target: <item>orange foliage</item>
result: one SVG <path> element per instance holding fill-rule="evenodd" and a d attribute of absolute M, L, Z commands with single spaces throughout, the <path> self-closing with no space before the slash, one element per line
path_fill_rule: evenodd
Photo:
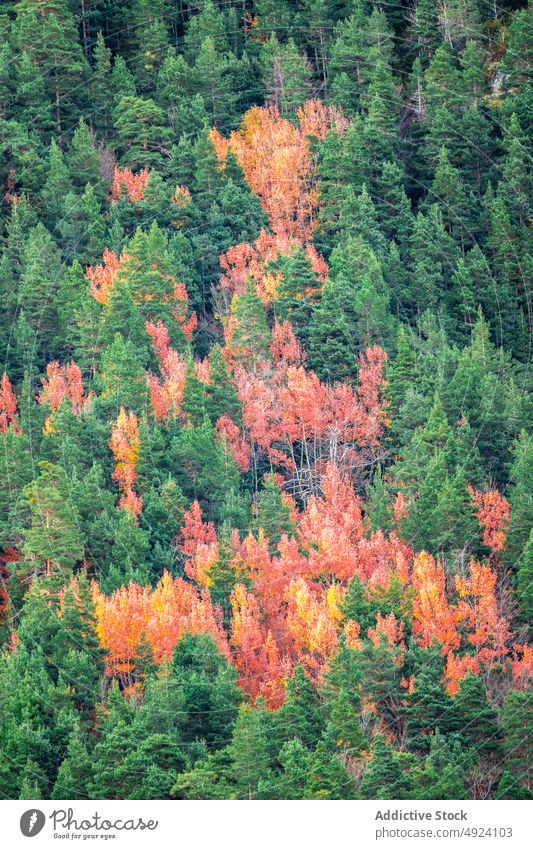
<path fill-rule="evenodd" d="M 175 302 L 173 310 L 173 314 L 185 336 L 188 341 L 192 340 L 193 331 L 196 329 L 198 322 L 196 312 L 193 311 L 187 320 L 188 306 L 188 295 L 185 287 L 183 283 L 174 282 L 174 294 Z"/>
<path fill-rule="evenodd" d="M 122 281 L 126 280 L 131 270 L 131 262 L 139 262 L 124 251 L 118 260 L 115 253 L 105 248 L 103 254 L 103 264 L 97 264 L 93 267 L 89 265 L 86 270 L 86 276 L 90 283 L 90 291 L 94 298 L 104 306 L 108 305 L 110 296 L 119 274 Z M 171 275 L 163 275 L 172 282 L 173 290 L 173 295 L 165 294 L 162 299 L 166 302 L 172 300 L 172 313 L 189 342 L 197 325 L 197 317 L 194 311 L 187 317 L 189 308 L 188 295 L 184 284 L 177 282 Z M 135 303 L 151 299 L 152 295 L 142 291 L 135 291 Z"/>
<path fill-rule="evenodd" d="M 364 537 L 359 541 L 356 574 L 366 583 L 379 585 L 385 588 L 389 585 L 390 580 L 393 576 L 399 580 L 403 586 L 409 582 L 409 565 L 412 559 L 413 553 L 410 547 L 393 533 L 386 536 L 379 530 L 371 534 L 369 538 Z"/>
<path fill-rule="evenodd" d="M 314 136 L 322 142 L 325 138 L 327 133 L 330 128 L 334 127 L 339 135 L 343 135 L 348 126 L 348 121 L 337 107 L 330 105 L 326 105 L 322 100 L 307 100 L 303 107 L 298 108 L 297 115 L 301 130 L 305 136 Z"/>
<path fill-rule="evenodd" d="M 202 360 L 198 360 L 194 362 L 196 373 L 198 380 L 206 385 L 210 385 L 211 383 L 210 363 L 208 357 L 206 357 Z"/>
<path fill-rule="evenodd" d="M 191 197 L 189 189 L 186 187 L 177 185 L 172 198 L 172 203 L 176 205 L 179 209 L 183 209 L 187 207 L 191 202 Z"/>
<path fill-rule="evenodd" d="M 393 533 L 387 536 L 380 531 L 365 536 L 360 502 L 349 479 L 329 463 L 320 483 L 322 494 L 312 496 L 300 512 L 291 498 L 284 496 L 291 509 L 296 536 L 282 536 L 274 554 L 263 529 L 255 537 L 251 532 L 241 541 L 236 530 L 228 542 L 224 555 L 233 574 L 247 583 L 236 583 L 230 598 L 232 612 L 229 647 L 222 629 L 219 611 L 212 609 L 208 589 L 221 552 L 213 523 L 203 521 L 199 502 L 193 502 L 185 515 L 177 547 L 185 558 L 185 571 L 192 584 L 165 576 L 163 589 L 123 588 L 109 599 L 99 596 L 99 612 L 102 644 L 111 650 L 110 671 L 129 676 L 140 639 L 148 639 L 157 661 L 170 654 L 181 632 L 211 632 L 238 670 L 239 682 L 253 700 L 263 696 L 268 706 L 275 709 L 283 702 L 285 681 L 299 662 L 314 681 L 319 681 L 338 646 L 341 633 L 347 646 L 359 650 L 363 647 L 358 622 L 342 622 L 342 602 L 348 581 L 356 573 L 366 585 L 377 584 L 386 588 L 393 577 L 413 587 L 413 631 L 422 648 L 437 640 L 446 658 L 445 684 L 450 695 L 456 695 L 463 676 L 506 656 L 507 625 L 496 600 L 496 574 L 490 566 L 471 562 L 468 577 L 456 578 L 454 587 L 447 588 L 443 566 L 423 551 L 414 558 L 411 549 Z M 383 640 L 400 650 L 396 661 L 401 664 L 404 651 L 404 624 L 392 613 L 376 616 L 375 626 L 368 629 L 368 638 L 376 647 Z M 508 662 L 517 682 L 525 686 L 531 675 L 532 657 L 529 646 L 515 646 L 515 653 Z M 127 439 L 119 453 L 131 473 L 131 439 Z M 161 333 L 155 341 L 163 352 L 166 338 Z M 464 653 L 463 639 L 471 646 L 475 653 Z M 414 677 L 401 684 L 412 692 Z M 132 474 L 124 483 L 132 490 Z M 126 420 L 121 422 L 121 432 L 128 429 Z M 458 600 L 450 600 L 454 588 Z"/>
<path fill-rule="evenodd" d="M 362 643 L 360 637 L 360 627 L 358 623 L 350 619 L 345 624 L 343 628 L 343 636 L 347 647 L 353 650 L 362 650 Z"/>
<path fill-rule="evenodd" d="M 11 384 L 6 372 L 4 370 L 0 383 L 0 433 L 5 433 L 10 425 L 13 429 L 15 433 L 20 434 L 20 431 L 17 420 L 17 403 L 16 398 L 13 392 Z"/>
<path fill-rule="evenodd" d="M 396 523 L 401 523 L 402 519 L 407 518 L 409 513 L 407 504 L 404 496 L 402 492 L 399 492 L 396 497 L 394 503 L 393 507 L 393 511 L 394 519 Z"/>
<path fill-rule="evenodd" d="M 260 298 L 266 305 L 276 299 L 280 276 L 265 271 L 265 267 L 280 256 L 289 256 L 299 244 L 303 247 L 312 267 L 323 282 L 328 270 L 325 260 L 317 252 L 311 241 L 319 204 L 315 159 L 311 152 L 309 135 L 323 140 L 328 129 L 335 124 L 340 133 L 344 131 L 346 124 L 337 110 L 318 101 L 308 101 L 298 113 L 300 127 L 282 118 L 275 108 L 253 107 L 244 117 L 241 129 L 225 140 L 215 128 L 209 135 L 223 168 L 229 149 L 235 155 L 251 188 L 259 197 L 269 220 L 270 232 L 262 231 L 253 245 L 242 243 L 232 247 L 219 258 L 222 269 L 221 288 L 232 294 L 242 294 L 248 281 L 252 281 Z"/>
<path fill-rule="evenodd" d="M 338 468 L 332 464 L 328 464 L 321 483 L 323 494 L 321 498 L 313 496 L 308 500 L 305 511 L 300 518 L 298 531 L 301 549 L 308 554 L 309 577 L 333 576 L 339 580 L 348 581 L 355 572 L 357 564 L 357 552 L 362 533 L 362 518 L 360 500 L 354 493 L 353 487 L 346 478 L 342 479 Z"/>
<path fill-rule="evenodd" d="M 143 168 L 138 174 L 134 175 L 130 169 L 126 167 L 122 169 L 115 167 L 113 182 L 111 188 L 111 195 L 114 201 L 121 199 L 125 191 L 130 202 L 140 202 L 143 198 L 143 192 L 149 180 L 149 171 Z"/>
<path fill-rule="evenodd" d="M 245 575 L 251 583 L 253 592 L 261 607 L 262 620 L 274 636 L 281 649 L 286 653 L 290 650 L 290 640 L 287 635 L 285 622 L 286 612 L 286 597 L 292 578 L 306 573 L 307 561 L 299 552 L 297 541 L 283 536 L 278 546 L 279 556 L 271 556 L 269 552 L 268 539 L 262 529 L 257 539 L 250 532 L 236 551 L 232 564 L 235 570 Z"/>
<path fill-rule="evenodd" d="M 479 663 L 488 664 L 508 654 L 505 643 L 509 637 L 508 623 L 500 612 L 495 593 L 497 576 L 490 566 L 471 561 L 469 568 L 469 577 L 456 577 L 455 586 L 459 601 L 454 605 L 448 600 L 443 567 L 424 551 L 414 559 L 412 583 L 416 591 L 413 603 L 413 631 L 420 645 L 427 647 L 436 639 L 442 646 L 442 653 L 447 656 L 447 685 L 450 693 L 456 693 L 460 681 L 467 671 L 479 672 Z M 475 654 L 460 656 L 455 654 L 461 643 L 461 631 L 469 644 L 475 648 Z"/>
<path fill-rule="evenodd" d="M 134 412 L 127 413 L 122 407 L 113 428 L 111 439 L 109 444 L 116 461 L 116 467 L 112 475 L 113 479 L 118 483 L 121 494 L 117 509 L 124 509 L 130 512 L 135 517 L 139 515 L 142 509 L 142 499 L 134 490 L 134 483 L 137 476 L 135 469 L 139 447 L 138 420 Z"/>
<path fill-rule="evenodd" d="M 109 597 L 99 591 L 97 585 L 93 583 L 93 596 L 97 621 L 97 629 L 101 643 L 108 653 L 106 658 L 108 674 L 117 674 L 125 677 L 131 673 L 140 642 L 144 639 L 148 641 L 156 664 L 171 656 L 175 646 L 183 634 L 210 633 L 223 655 L 229 657 L 229 649 L 221 624 L 219 611 L 213 606 L 208 591 L 199 592 L 193 585 L 179 578 L 173 578 L 166 570 L 155 588 L 141 587 L 131 582 L 128 587 L 122 587 Z"/>
<path fill-rule="evenodd" d="M 499 553 L 504 550 L 506 542 L 506 536 L 509 524 L 510 515 L 509 504 L 506 498 L 496 490 L 492 490 L 482 493 L 476 491 L 469 485 L 468 490 L 480 525 L 483 529 L 483 544 L 490 548 L 494 553 Z"/>
<path fill-rule="evenodd" d="M 405 646 L 403 639 L 404 626 L 402 621 L 397 621 L 394 612 L 390 612 L 385 618 L 379 611 L 376 618 L 376 628 L 368 628 L 368 637 L 377 648 L 383 639 L 392 647 L 399 646 L 403 649 Z"/>

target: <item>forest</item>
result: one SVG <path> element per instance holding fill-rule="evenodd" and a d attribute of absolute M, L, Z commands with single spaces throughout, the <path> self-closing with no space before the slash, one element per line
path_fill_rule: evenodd
<path fill-rule="evenodd" d="M 532 11 L 519 0 L 47 0 L 2 0 L 0 21 L 0 799 L 401 799 L 532 799 L 533 786 L 533 448 L 530 436 L 533 239 L 531 227 Z"/>

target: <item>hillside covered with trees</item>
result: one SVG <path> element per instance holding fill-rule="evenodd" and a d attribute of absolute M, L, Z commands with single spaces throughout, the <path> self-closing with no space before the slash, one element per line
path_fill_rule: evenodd
<path fill-rule="evenodd" d="M 531 235 L 532 11 L 520 0 L 294 0 L 3 0 L 0 9 L 0 615 L 0 797 L 8 799 L 526 799 L 533 788 L 533 655 L 529 628 L 533 615 L 533 486 L 530 373 L 532 240 Z"/>

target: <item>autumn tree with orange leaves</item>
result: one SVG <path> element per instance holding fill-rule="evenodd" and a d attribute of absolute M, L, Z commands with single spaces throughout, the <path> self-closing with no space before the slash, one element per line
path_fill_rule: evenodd
<path fill-rule="evenodd" d="M 525 69 L 531 13 L 526 2 L 501 1 L 496 22 L 488 3 L 392 4 L 271 0 L 187 3 L 140 0 L 76 4 L 60 0 L 5 2 L 0 53 L 0 185 L 0 681 L 0 799 L 526 800 L 533 794 L 531 763 L 533 577 L 531 407 L 528 395 L 531 184 L 526 150 L 532 103 Z"/>

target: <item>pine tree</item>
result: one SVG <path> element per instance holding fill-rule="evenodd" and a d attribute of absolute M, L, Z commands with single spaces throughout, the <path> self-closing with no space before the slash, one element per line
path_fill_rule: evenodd
<path fill-rule="evenodd" d="M 21 272 L 18 302 L 18 306 L 30 328 L 34 331 L 36 347 L 33 352 L 34 357 L 40 353 L 51 360 L 52 344 L 57 325 L 57 319 L 54 307 L 54 297 L 63 273 L 63 268 L 57 248 L 50 234 L 40 222 L 30 231 L 21 260 Z"/>
<path fill-rule="evenodd" d="M 77 725 L 71 734 L 66 755 L 59 768 L 55 782 L 51 792 L 50 798 L 56 800 L 85 798 L 87 794 L 87 787 L 91 780 L 92 772 L 92 763 L 85 736 Z"/>
<path fill-rule="evenodd" d="M 24 536 L 23 550 L 28 563 L 34 565 L 34 571 L 50 573 L 55 569 L 68 573 L 83 556 L 83 541 L 79 528 L 79 519 L 75 506 L 71 503 L 68 482 L 63 468 L 44 462 L 39 463 L 40 471 L 39 477 L 25 488 L 24 494 L 30 508 L 31 524 Z"/>
<path fill-rule="evenodd" d="M 137 412 L 146 411 L 148 407 L 148 388 L 142 366 L 137 357 L 137 351 L 135 345 L 129 340 L 125 340 L 120 333 L 116 333 L 112 343 L 102 352 L 101 369 L 99 379 L 102 389 L 102 397 L 104 404 L 104 408 L 108 410 L 111 417 L 116 417 L 121 407 Z"/>
<path fill-rule="evenodd" d="M 486 92 L 486 76 L 485 72 L 486 54 L 482 46 L 479 41 L 469 40 L 466 44 L 460 58 L 460 63 L 462 68 L 463 86 L 466 94 L 473 102 L 475 107 Z"/>
<path fill-rule="evenodd" d="M 410 775 L 405 773 L 398 756 L 385 741 L 383 735 L 379 734 L 374 738 L 372 750 L 372 759 L 365 772 L 361 783 L 360 790 L 362 797 L 368 799 L 396 799 L 409 798 L 409 793 L 411 789 Z"/>
<path fill-rule="evenodd" d="M 519 785 L 529 785 L 531 780 L 531 769 L 532 737 L 530 732 L 533 707 L 533 700 L 531 691 L 509 691 L 503 705 L 502 722 L 504 737 L 504 743 L 505 763 L 506 767 L 516 780 Z"/>
<path fill-rule="evenodd" d="M 30 54 L 25 50 L 21 55 L 16 74 L 17 80 L 17 117 L 21 124 L 26 126 L 31 131 L 44 135 L 54 127 L 51 107 L 47 97 L 45 80 L 38 67 L 34 63 Z"/>
<path fill-rule="evenodd" d="M 455 703 L 445 690 L 442 682 L 443 672 L 443 664 L 438 645 L 424 650 L 418 650 L 418 663 L 413 692 L 407 696 L 407 704 L 405 708 L 407 737 L 412 748 L 423 751 L 429 751 L 432 735 L 438 730 L 444 735 L 461 731 L 462 717 Z"/>
<path fill-rule="evenodd" d="M 462 245 L 468 245 L 472 237 L 470 223 L 470 211 L 469 206 L 460 177 L 449 161 L 448 151 L 443 146 L 439 154 L 439 159 L 429 196 L 431 203 L 435 199 L 439 204 L 442 210 L 442 219 L 447 232 L 456 240 L 460 241 Z"/>
<path fill-rule="evenodd" d="M 459 690 L 455 698 L 455 707 L 461 716 L 461 725 L 460 734 L 467 748 L 473 747 L 480 754 L 496 754 L 500 753 L 501 731 L 497 722 L 497 713 L 494 707 L 488 701 L 485 687 L 480 676 L 472 674 L 468 674 L 460 681 Z"/>
<path fill-rule="evenodd" d="M 61 149 L 52 138 L 48 154 L 47 176 L 41 194 L 43 204 L 44 222 L 52 232 L 60 217 L 65 197 L 72 189 L 72 184 L 67 166 Z"/>
<path fill-rule="evenodd" d="M 171 131 L 166 125 L 164 113 L 151 98 L 142 98 L 129 94 L 123 96 L 118 103 L 113 113 L 113 123 L 117 141 L 116 146 L 123 164 L 136 169 L 161 166 L 164 158 L 168 157 L 169 153 Z"/>
<path fill-rule="evenodd" d="M 411 209 L 411 205 L 404 188 L 406 179 L 401 167 L 397 163 L 386 161 L 383 165 L 381 177 L 377 181 L 378 192 L 377 201 L 379 215 L 380 227 L 386 238 L 396 241 L 403 255 L 408 244 L 412 231 L 414 221 Z"/>
<path fill-rule="evenodd" d="M 438 730 L 431 737 L 429 753 L 424 762 L 423 768 L 413 773 L 413 781 L 418 798 L 429 799 L 468 799 L 467 791 L 463 776 L 468 765 L 467 760 L 455 742 L 452 747 Z"/>
<path fill-rule="evenodd" d="M 228 370 L 220 346 L 215 343 L 210 350 L 209 359 L 209 365 L 211 381 L 207 388 L 207 407 L 210 419 L 214 424 L 221 416 L 227 416 L 237 423 L 241 417 L 241 406 L 235 390 L 228 377 Z"/>
<path fill-rule="evenodd" d="M 303 799 L 310 772 L 310 753 L 297 738 L 286 742 L 279 753 L 278 759 L 283 771 L 278 775 L 270 777 L 262 776 L 259 783 L 257 797 L 261 799 Z"/>
<path fill-rule="evenodd" d="M 221 655 L 211 638 L 206 633 L 194 636 L 184 635 L 175 648 L 170 670 L 161 670 L 158 678 L 148 682 L 143 708 L 150 731 L 162 731 L 175 735 L 187 745 L 192 746 L 196 741 L 203 740 L 210 750 L 222 748 L 231 740 L 233 726 L 237 718 L 239 704 L 242 700 L 242 692 L 237 686 L 237 672 L 227 659 Z"/>
<path fill-rule="evenodd" d="M 533 612 L 533 530 L 524 549 L 517 571 L 517 590 L 520 608 L 520 618 L 525 622 L 531 622 L 531 616 Z"/>
<path fill-rule="evenodd" d="M 133 17 L 134 33 L 132 66 L 137 80 L 139 92 L 151 94 L 154 90 L 156 81 L 168 44 L 167 26 L 164 18 L 165 12 L 163 3 L 158 0 L 136 0 Z"/>
<path fill-rule="evenodd" d="M 520 557 L 528 541 L 533 518 L 532 477 L 533 462 L 531 438 L 523 429 L 512 448 L 514 461 L 510 471 L 512 486 L 510 495 L 511 515 L 506 554 L 509 563 L 516 562 Z"/>
<path fill-rule="evenodd" d="M 277 299 L 274 304 L 276 315 L 283 319 L 289 320 L 298 340 L 305 346 L 307 342 L 309 323 L 313 312 L 312 295 L 320 289 L 320 282 L 303 250 L 299 247 L 292 255 L 279 258 L 273 266 L 273 271 L 281 274 L 282 278 L 277 289 Z"/>
<path fill-rule="evenodd" d="M 268 743 L 264 726 L 266 712 L 264 708 L 241 705 L 233 733 L 231 748 L 234 765 L 234 771 L 236 783 L 239 790 L 239 797 L 251 799 L 255 797 L 261 779 L 265 777 L 269 766 Z"/>
<path fill-rule="evenodd" d="M 197 55 L 200 46 L 207 37 L 211 38 L 216 47 L 217 51 L 224 55 L 229 49 L 227 30 L 223 12 L 210 0 L 206 0 L 199 9 L 199 13 L 190 18 L 187 26 L 187 30 L 184 39 L 184 51 L 186 59 L 192 63 Z"/>
<path fill-rule="evenodd" d="M 295 667 L 292 677 L 287 680 L 285 700 L 277 715 L 277 734 L 279 739 L 284 742 L 294 737 L 300 739 L 303 744 L 311 749 L 315 746 L 324 727 L 324 722 L 317 696 L 310 681 L 305 675 L 303 668 L 300 664 Z"/>
<path fill-rule="evenodd" d="M 498 783 L 494 796 L 495 799 L 524 800 L 533 798 L 531 792 L 525 785 L 520 783 L 508 770 L 504 770 Z"/>
<path fill-rule="evenodd" d="M 528 74 L 527 69 L 530 65 L 531 57 L 531 45 L 529 35 L 531 23 L 531 9 L 518 9 L 513 16 L 506 36 L 507 49 L 502 64 L 502 72 L 509 75 L 507 85 L 511 88 L 517 87 L 521 89 L 528 85 Z"/>
<path fill-rule="evenodd" d="M 308 60 L 300 54 L 296 45 L 291 37 L 285 45 L 280 45 L 273 33 L 268 41 L 263 45 L 261 56 L 263 83 L 267 97 L 267 102 L 274 106 L 283 117 L 294 118 L 296 111 L 311 94 L 311 74 Z"/>
<path fill-rule="evenodd" d="M 127 510 L 120 510 L 117 523 L 115 528 L 113 544 L 110 553 L 110 564 L 107 576 L 102 575 L 102 588 L 109 594 L 122 586 L 127 586 L 131 581 L 144 587 L 149 583 L 150 577 L 147 556 L 149 548 L 149 537 L 147 531 L 137 527 L 134 517 Z"/>
<path fill-rule="evenodd" d="M 115 107 L 119 104 L 124 97 L 136 97 L 136 91 L 135 80 L 123 57 L 117 54 L 114 59 L 111 75 L 111 89 L 113 97 L 112 102 Z"/>
<path fill-rule="evenodd" d="M 514 224 L 521 227 L 526 226 L 531 216 L 531 196 L 533 192 L 533 187 L 531 179 L 529 157 L 527 153 L 527 143 L 526 136 L 520 125 L 517 115 L 513 114 L 504 135 L 503 143 L 506 150 L 506 154 L 503 165 L 503 174 L 499 189 L 503 193 Z"/>
<path fill-rule="evenodd" d="M 78 116 L 80 107 L 84 104 L 84 91 L 88 78 L 89 69 L 78 41 L 75 22 L 66 0 L 52 0 L 44 5 L 37 0 L 22 0 L 17 5 L 17 16 L 13 26 L 13 36 L 16 44 L 22 50 L 26 49 L 34 62 L 41 70 L 46 83 L 48 99 L 54 103 L 54 115 L 58 136 Z M 39 33 L 39 37 L 35 39 L 35 33 Z"/>
<path fill-rule="evenodd" d="M 205 420 L 198 428 L 187 424 L 171 444 L 171 455 L 177 481 L 186 496 L 199 501 L 208 520 L 219 519 L 229 491 L 238 491 L 239 472 L 233 458 L 215 438 L 213 429 L 209 421 Z"/>
<path fill-rule="evenodd" d="M 257 515 L 255 524 L 259 532 L 264 531 L 269 543 L 269 548 L 272 554 L 277 550 L 277 546 L 283 534 L 291 535 L 294 531 L 294 524 L 291 518 L 290 506 L 283 501 L 281 489 L 278 482 L 272 473 L 264 476 L 264 485 L 257 497 Z"/>
<path fill-rule="evenodd" d="M 304 799 L 328 799 L 335 800 L 355 798 L 355 782 L 339 758 L 332 756 L 323 742 L 319 742 L 310 759 L 309 776 L 304 795 Z"/>
<path fill-rule="evenodd" d="M 429 0 L 417 0 L 413 28 L 413 43 L 418 55 L 424 66 L 426 66 L 440 42 L 440 36 L 437 10 L 434 3 Z"/>
<path fill-rule="evenodd" d="M 76 190 L 81 194 L 89 182 L 101 197 L 103 191 L 100 174 L 100 161 L 98 153 L 95 147 L 95 141 L 90 129 L 82 118 L 74 131 L 67 155 L 67 161 L 70 177 Z"/>
<path fill-rule="evenodd" d="M 269 356 L 268 346 L 270 341 L 270 333 L 266 320 L 264 307 L 260 299 L 251 285 L 248 285 L 244 294 L 240 296 L 234 296 L 231 307 L 232 314 L 235 324 L 231 338 L 231 344 L 238 360 L 253 360 Z"/>
<path fill-rule="evenodd" d="M 24 511 L 21 502 L 21 495 L 25 487 L 32 480 L 33 475 L 29 441 L 26 435 L 17 433 L 10 426 L 6 431 L 0 434 L 0 547 L 6 548 L 18 545 L 20 541 L 20 530 Z"/>
<path fill-rule="evenodd" d="M 394 428 L 395 422 L 395 414 L 401 407 L 405 401 L 409 387 L 413 384 L 416 373 L 416 360 L 410 335 L 403 324 L 399 326 L 396 350 L 396 357 L 389 363 L 387 371 L 387 395 L 390 405 L 390 413 Z"/>
<path fill-rule="evenodd" d="M 332 749 L 340 754 L 355 757 L 366 747 L 367 740 L 364 732 L 360 714 L 354 706 L 352 697 L 342 688 L 337 697 L 329 706 L 329 718 L 324 735 Z"/>
<path fill-rule="evenodd" d="M 91 126 L 105 137 L 106 137 L 111 127 L 111 111 L 109 103 L 109 98 L 112 87 L 112 54 L 110 48 L 107 46 L 102 32 L 98 32 L 93 52 L 93 59 L 91 89 L 91 98 L 93 105 L 93 109 L 91 117 Z"/>
<path fill-rule="evenodd" d="M 202 95 L 211 124 L 223 131 L 233 128 L 235 121 L 235 103 L 236 97 L 233 91 L 230 71 L 231 65 L 227 57 L 218 52 L 212 39 L 209 35 L 202 42 L 197 51 L 192 72 L 192 79 L 193 93 Z"/>

